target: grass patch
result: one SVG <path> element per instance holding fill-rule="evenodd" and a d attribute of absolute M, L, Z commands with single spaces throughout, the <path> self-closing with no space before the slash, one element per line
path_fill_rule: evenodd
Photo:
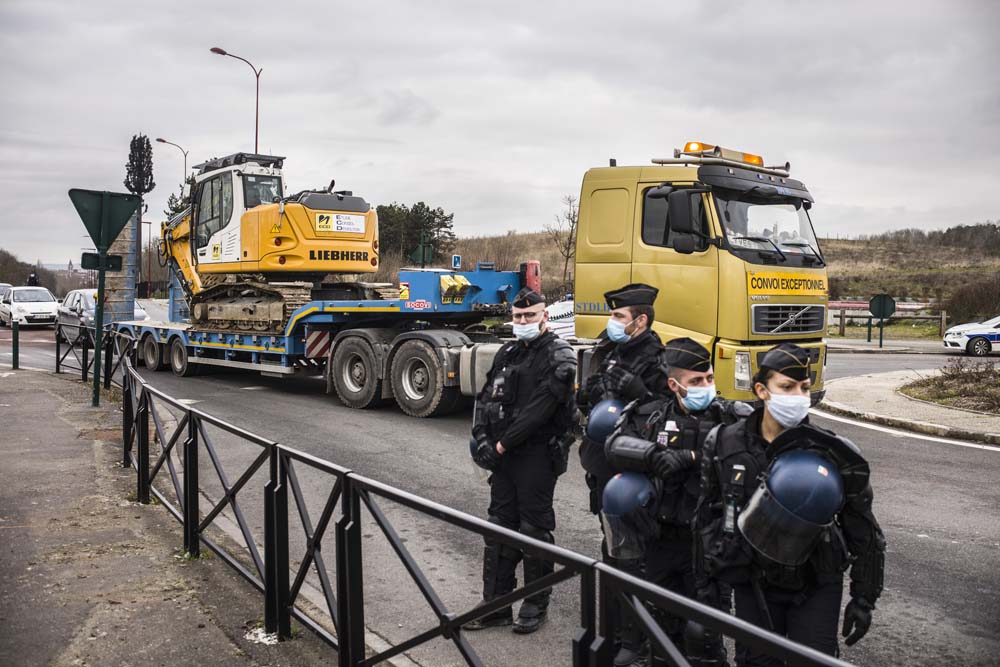
<path fill-rule="evenodd" d="M 941 341 L 939 322 L 919 321 L 915 323 L 904 322 L 885 325 L 884 339 L 936 340 Z M 844 339 L 867 339 L 867 326 L 849 326 L 845 326 L 845 334 Z M 828 326 L 827 338 L 840 338 L 838 325 Z M 872 330 L 872 340 L 877 342 L 879 334 L 878 325 L 873 325 Z"/>
<path fill-rule="evenodd" d="M 964 357 L 954 357 L 941 370 L 940 374 L 920 379 L 900 387 L 901 392 L 911 397 L 936 403 L 948 407 L 953 407 L 1000 415 L 1000 369 L 994 361 L 970 361 Z"/>

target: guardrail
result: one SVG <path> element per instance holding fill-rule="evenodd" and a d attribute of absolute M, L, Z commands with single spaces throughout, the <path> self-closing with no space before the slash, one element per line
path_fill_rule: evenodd
<path fill-rule="evenodd" d="M 436 638 L 451 640 L 467 665 L 484 664 L 463 634 L 462 625 L 549 587 L 575 578 L 579 579 L 580 622 L 572 638 L 567 638 L 567 651 L 575 667 L 611 665 L 615 632 L 613 606 L 620 603 L 649 637 L 655 653 L 672 666 L 690 667 L 681 650 L 672 644 L 649 612 L 652 607 L 686 618 L 797 665 L 843 667 L 849 664 L 802 646 L 715 609 L 623 573 L 593 559 L 558 546 L 535 540 L 487 521 L 358 474 L 346 468 L 260 436 L 183 403 L 148 384 L 135 369 L 135 344 L 130 338 L 120 345 L 123 373 L 123 466 L 135 468 L 138 501 L 146 505 L 154 496 L 182 526 L 184 550 L 191 557 L 198 557 L 203 544 L 264 594 L 264 630 L 283 640 L 290 638 L 292 617 L 337 650 L 340 667 L 363 667 L 380 663 Z M 383 499 L 434 519 L 556 563 L 553 573 L 494 600 L 459 613 L 449 610 L 379 504 Z M 362 506 L 376 524 L 428 604 L 431 621 L 427 629 L 374 655 L 367 655 L 365 640 L 364 552 L 361 529 Z M 253 460 L 233 482 L 227 476 L 206 426 L 214 427 L 252 446 Z M 261 545 L 255 541 L 240 503 L 241 495 L 266 463 L 268 473 L 263 488 L 264 537 Z M 334 478 L 317 519 L 310 514 L 296 471 L 307 468 Z M 232 554 L 208 533 L 228 506 L 243 540 L 241 552 Z M 315 568 L 328 619 L 315 619 L 300 606 L 304 582 L 310 570 Z M 221 498 L 202 505 L 209 498 L 201 483 L 198 459 L 207 454 L 222 490 Z M 289 491 L 304 532 L 305 548 L 294 560 L 290 558 Z M 335 542 L 334 583 L 323 556 L 322 541 L 332 528 Z M 171 433 L 165 426 L 164 405 L 181 415 Z M 169 480 L 166 492 L 153 484 L 166 470 Z M 151 443 L 160 443 L 154 461 Z"/>
<path fill-rule="evenodd" d="M 56 374 L 71 370 L 79 371 L 84 384 L 88 381 L 89 374 L 93 372 L 94 358 L 91 354 L 95 347 L 96 329 L 92 326 L 75 325 L 71 329 L 73 333 L 67 333 L 67 328 L 57 323 L 55 327 L 56 359 L 55 368 Z M 122 363 L 126 355 L 121 354 L 130 339 L 114 333 L 113 324 L 109 323 L 105 325 L 102 337 L 103 355 L 102 383 L 105 389 L 109 389 L 112 385 L 121 386 L 121 381 L 117 375 L 123 375 Z"/>
<path fill-rule="evenodd" d="M 942 338 L 947 328 L 947 310 L 942 310 L 937 314 L 923 315 L 896 314 L 883 320 L 887 323 L 892 321 L 909 320 L 931 320 L 939 322 L 939 333 Z M 840 309 L 839 311 L 831 313 L 831 316 L 838 319 L 839 335 L 844 337 L 847 320 L 867 320 L 867 324 L 870 330 L 873 320 L 880 319 L 870 314 L 848 314 L 856 311 L 850 311 L 846 309 Z"/>

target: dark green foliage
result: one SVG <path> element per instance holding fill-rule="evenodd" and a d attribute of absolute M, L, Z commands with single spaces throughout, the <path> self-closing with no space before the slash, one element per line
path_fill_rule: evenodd
<path fill-rule="evenodd" d="M 29 274 L 34 272 L 38 279 L 39 286 L 46 287 L 54 294 L 58 294 L 57 277 L 52 271 L 20 261 L 12 254 L 4 250 L 0 250 L 0 282 L 10 283 L 15 286 L 26 285 Z"/>
<path fill-rule="evenodd" d="M 379 220 L 379 236 L 380 252 L 384 254 L 396 254 L 403 257 L 411 255 L 420 246 L 421 230 L 425 233 L 425 238 L 433 247 L 433 263 L 442 262 L 449 257 L 455 245 L 455 236 L 452 230 L 454 214 L 445 212 L 442 208 L 431 208 L 422 201 L 409 206 L 395 202 L 388 205 L 381 205 L 376 208 Z"/>
<path fill-rule="evenodd" d="M 928 231 L 917 229 L 906 229 L 891 231 L 876 235 L 862 236 L 861 240 L 893 243 L 897 245 L 927 248 L 938 246 L 960 247 L 974 249 L 984 254 L 1000 257 L 1000 224 L 990 221 L 984 223 L 969 225 L 960 225 L 941 230 Z"/>
<path fill-rule="evenodd" d="M 960 323 L 992 318 L 1000 313 L 1000 272 L 990 275 L 981 275 L 969 276 L 969 280 L 960 287 L 954 291 L 947 303 L 947 308 L 950 320 L 955 323 Z"/>
<path fill-rule="evenodd" d="M 183 193 L 183 185 L 179 188 L 178 193 L 171 193 L 168 198 L 167 203 L 167 207 L 164 211 L 165 216 L 169 219 L 187 208 L 190 204 L 190 192 L 194 190 L 195 180 L 194 175 L 190 175 L 187 179 L 186 184 L 190 187 L 186 197 Z"/>
<path fill-rule="evenodd" d="M 156 187 L 153 178 L 153 172 L 152 149 L 148 137 L 141 135 L 134 135 L 130 143 L 129 161 L 126 165 L 126 177 L 124 181 L 125 187 L 132 193 L 142 196 Z"/>

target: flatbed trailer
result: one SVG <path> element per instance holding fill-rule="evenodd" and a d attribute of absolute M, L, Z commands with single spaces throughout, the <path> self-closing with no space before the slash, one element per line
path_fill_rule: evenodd
<path fill-rule="evenodd" d="M 309 302 L 294 311 L 280 334 L 199 328 L 186 321 L 118 322 L 116 331 L 137 341 L 140 360 L 152 371 L 169 367 L 177 376 L 192 376 L 207 366 L 257 371 L 267 376 L 317 375 L 327 378 L 327 393 L 335 393 L 346 406 L 366 409 L 394 399 L 403 411 L 415 417 L 429 417 L 454 411 L 477 392 L 502 341 L 481 324 L 487 318 L 508 318 L 512 298 L 523 285 L 539 287 L 538 262 L 527 262 L 519 272 L 495 271 L 490 264 L 481 264 L 469 272 L 428 269 L 403 270 L 399 275 L 399 298 L 356 300 L 321 300 Z"/>

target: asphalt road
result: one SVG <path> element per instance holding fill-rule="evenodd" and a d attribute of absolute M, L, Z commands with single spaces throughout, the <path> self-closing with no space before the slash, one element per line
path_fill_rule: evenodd
<path fill-rule="evenodd" d="M 886 586 L 870 636 L 843 654 L 846 659 L 861 665 L 992 665 L 1000 651 L 1000 526 L 995 519 L 1000 500 L 996 479 L 1000 466 L 1000 451 L 949 444 L 932 439 L 816 417 L 819 422 L 858 442 L 872 463 L 876 511 L 888 538 Z M 170 394 L 240 426 L 441 503 L 483 516 L 489 490 L 474 474 L 467 455 L 469 414 L 417 421 L 390 407 L 367 411 L 348 410 L 323 392 L 323 383 L 313 379 L 282 380 L 235 372 L 183 379 L 167 373 L 148 374 L 155 385 Z M 474 604 L 480 595 L 481 539 L 400 508 L 380 503 L 446 604 L 456 613 Z M 372 630 L 396 643 L 435 625 L 425 603 L 372 521 L 364 521 L 366 620 Z M 537 634 L 523 639 L 501 629 L 469 635 L 486 664 L 568 664 L 569 641 L 578 616 L 574 581 L 557 588 L 549 623 Z M 601 538 L 596 519 L 587 512 L 587 496 L 576 456 L 556 489 L 557 543 L 595 557 Z M 829 378 L 904 368 L 930 368 L 943 364 L 948 357 L 927 355 L 831 354 L 828 370 Z M 223 468 L 232 482 L 256 454 L 254 447 L 210 429 Z M 24 334 L 21 365 L 52 369 L 51 331 Z M 315 522 L 333 480 L 297 467 L 309 511 Z M 267 470 L 260 472 L 239 498 L 256 540 L 262 540 L 260 488 Z M 422 664 L 449 665 L 463 663 L 451 643 L 439 640 L 410 654 Z M 208 457 L 202 457 L 200 472 L 209 496 L 218 498 L 221 492 Z M 293 522 L 293 561 L 305 543 Z M 329 538 L 323 544 L 332 578 L 333 546 Z M 0 342 L 0 355 L 9 354 L 9 343 Z M 0 357 L 0 368 L 9 362 L 9 355 Z"/>

